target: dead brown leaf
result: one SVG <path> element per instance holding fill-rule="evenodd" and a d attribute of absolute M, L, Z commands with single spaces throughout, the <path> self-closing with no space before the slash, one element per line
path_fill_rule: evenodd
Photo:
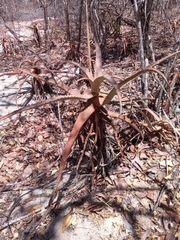
<path fill-rule="evenodd" d="M 22 176 L 22 177 L 26 179 L 27 178 L 31 175 L 34 169 L 34 168 L 32 165 L 28 165 L 24 170 Z"/>

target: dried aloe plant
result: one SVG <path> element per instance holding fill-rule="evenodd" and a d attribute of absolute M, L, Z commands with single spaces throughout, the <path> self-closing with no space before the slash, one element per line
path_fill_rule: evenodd
<path fill-rule="evenodd" d="M 117 134 L 111 119 L 114 118 L 118 118 L 132 126 L 140 135 L 143 140 L 143 133 L 134 122 L 133 123 L 129 117 L 121 115 L 121 93 L 120 89 L 126 84 L 132 81 L 147 72 L 154 72 L 161 76 L 165 81 L 167 81 L 163 73 L 158 70 L 151 67 L 140 70 L 136 73 L 125 79 L 123 81 L 117 82 L 110 76 L 102 73 L 102 66 L 101 51 L 96 31 L 92 29 L 94 36 L 96 51 L 96 58 L 94 72 L 93 74 L 91 67 L 90 45 L 89 28 L 90 30 L 88 19 L 88 6 L 86 0 L 86 10 L 87 22 L 86 20 L 87 29 L 89 64 L 89 68 L 82 67 L 81 65 L 72 61 L 65 61 L 75 65 L 79 67 L 85 74 L 90 84 L 89 93 L 82 93 L 79 91 L 71 88 L 62 83 L 58 83 L 53 79 L 49 79 L 48 83 L 60 88 L 64 90 L 68 95 L 58 96 L 54 97 L 23 108 L 16 111 L 5 116 L 0 118 L 0 121 L 12 116 L 13 115 L 30 109 L 39 107 L 50 103 L 67 100 L 68 99 L 75 100 L 86 101 L 86 106 L 80 113 L 77 118 L 70 133 L 68 140 L 63 151 L 57 178 L 48 206 L 51 206 L 59 184 L 63 171 L 66 166 L 67 159 L 76 140 L 81 130 L 89 120 L 89 123 L 90 128 L 86 138 L 88 141 L 88 136 L 94 131 L 94 142 L 91 148 L 91 154 L 90 159 L 91 163 L 92 171 L 95 175 L 95 164 L 91 155 L 99 142 L 99 151 L 102 152 L 103 148 L 104 140 L 106 136 L 104 126 L 109 123 L 114 130 L 116 136 Z M 119 113 L 106 110 L 104 106 L 110 103 L 115 95 L 117 95 L 119 100 L 120 107 L 120 111 Z M 19 72 L 33 77 L 38 83 L 41 82 L 41 83 L 45 82 L 45 79 L 34 72 L 19 67 L 13 69 Z M 101 88 L 104 81 L 108 81 L 112 85 L 112 89 L 106 94 L 104 94 Z M 119 148 L 119 151 L 121 151 L 121 147 L 117 137 L 115 136 L 116 143 Z M 146 118 L 147 123 L 149 124 L 148 127 L 152 129 L 151 122 L 150 124 Z"/>
<path fill-rule="evenodd" d="M 48 206 L 50 207 L 53 201 L 53 199 L 57 191 L 58 185 L 62 176 L 63 171 L 66 165 L 66 162 L 69 155 L 79 133 L 82 128 L 89 118 L 91 122 L 90 126 L 94 128 L 95 135 L 94 142 L 96 145 L 99 138 L 101 143 L 99 149 L 102 152 L 102 146 L 104 143 L 102 139 L 106 136 L 103 128 L 101 128 L 102 125 L 108 123 L 114 128 L 114 127 L 110 118 L 111 117 L 119 118 L 128 123 L 138 131 L 143 139 L 143 134 L 134 123 L 132 123 L 130 119 L 121 115 L 121 97 L 120 88 L 129 82 L 135 79 L 139 76 L 147 72 L 154 72 L 158 74 L 166 81 L 167 81 L 164 75 L 158 70 L 151 68 L 147 68 L 139 71 L 131 76 L 127 78 L 123 81 L 118 83 L 110 76 L 106 74 L 103 77 L 102 70 L 102 64 L 101 51 L 100 46 L 98 41 L 97 32 L 94 23 L 92 29 L 94 37 L 95 43 L 96 53 L 96 57 L 94 70 L 94 74 L 92 73 L 91 66 L 89 30 L 88 11 L 88 5 L 86 0 L 86 18 L 87 32 L 88 46 L 89 66 L 89 70 L 82 67 L 76 63 L 86 75 L 91 85 L 90 93 L 91 95 L 87 102 L 87 106 L 84 111 L 81 112 L 77 118 L 64 149 L 61 160 L 58 175 Z M 120 107 L 120 114 L 112 112 L 106 110 L 103 105 L 109 104 L 113 98 L 116 94 L 118 95 Z M 105 80 L 110 82 L 113 87 L 111 91 L 106 95 L 101 93 L 101 85 Z M 95 170 L 94 163 L 90 157 L 91 161 L 92 171 L 94 174 Z M 121 151 L 120 143 L 116 137 L 117 144 L 120 148 L 119 151 Z M 94 148 L 94 144 L 91 149 L 91 156 Z M 92 131 L 91 127 L 88 134 Z M 92 4 L 90 8 L 93 8 Z"/>

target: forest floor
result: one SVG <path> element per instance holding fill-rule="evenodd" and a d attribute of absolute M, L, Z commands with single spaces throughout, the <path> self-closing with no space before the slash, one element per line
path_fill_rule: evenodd
<path fill-rule="evenodd" d="M 109 143 L 109 148 L 114 148 L 115 156 L 110 156 L 108 167 L 108 173 L 105 178 L 98 172 L 92 185 L 92 174 L 89 167 L 89 151 L 85 152 L 83 159 L 77 172 L 78 160 L 82 153 L 83 132 L 73 148 L 63 173 L 63 178 L 58 186 L 59 193 L 54 202 L 54 207 L 48 215 L 43 217 L 50 198 L 58 171 L 58 167 L 62 152 L 77 115 L 84 108 L 83 102 L 72 100 L 63 101 L 58 104 L 51 104 L 38 108 L 28 110 L 5 119 L 3 116 L 27 104 L 27 98 L 31 104 L 44 99 L 49 99 L 55 95 L 64 94 L 64 92 L 53 88 L 46 91 L 45 95 L 31 91 L 32 76 L 22 72 L 19 68 L 32 72 L 34 65 L 43 70 L 39 75 L 44 78 L 50 78 L 52 70 L 56 80 L 82 92 L 88 89 L 86 82 L 79 80 L 82 76 L 78 68 L 69 63 L 61 64 L 65 59 L 72 60 L 86 59 L 85 49 L 78 55 L 71 44 L 61 38 L 57 38 L 52 42 L 51 49 L 45 52 L 43 47 L 38 48 L 32 38 L 23 49 L 11 47 L 11 52 L 7 53 L 1 52 L 0 97 L 0 186 L 0 236 L 1 240 L 10 239 L 48 239 L 53 240 L 62 239 L 77 239 L 81 240 L 100 239 L 180 239 L 180 193 L 179 178 L 180 174 L 179 129 L 178 111 L 174 112 L 175 105 L 173 101 L 177 101 L 178 97 L 179 75 L 176 81 L 174 96 L 167 119 L 160 112 L 167 102 L 166 98 L 158 98 L 162 86 L 153 74 L 149 74 L 149 95 L 147 111 L 143 112 L 142 101 L 143 95 L 139 78 L 123 87 L 122 92 L 123 101 L 122 114 L 132 120 L 132 124 L 122 121 L 112 120 L 117 130 L 122 149 L 121 154 L 116 148 L 110 128 L 107 135 Z M 114 40 L 109 39 L 106 48 L 103 52 L 103 71 L 113 76 L 118 76 L 123 80 L 140 69 L 140 63 L 137 59 L 138 43 L 136 29 L 124 26 L 122 30 L 122 38 L 114 44 Z M 156 59 L 167 56 L 177 50 L 174 40 L 166 29 L 158 28 L 155 23 L 152 27 L 152 33 Z M 158 65 L 158 69 L 164 73 L 170 69 L 169 80 L 170 86 L 175 73 L 174 68 L 178 68 L 179 60 L 175 56 Z M 119 111 L 118 103 L 112 103 L 109 107 L 115 111 Z M 160 99 L 161 103 L 159 113 L 155 107 L 155 102 Z M 110 90 L 111 86 L 106 83 L 103 87 L 105 91 Z M 140 132 L 131 127 L 135 123 Z M 145 120 L 145 114 L 149 120 L 149 126 Z"/>

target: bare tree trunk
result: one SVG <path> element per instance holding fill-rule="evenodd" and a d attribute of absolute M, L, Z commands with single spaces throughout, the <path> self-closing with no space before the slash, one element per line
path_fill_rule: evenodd
<path fill-rule="evenodd" d="M 144 68 L 145 66 L 144 48 L 143 34 L 142 31 L 142 23 L 140 14 L 137 2 L 137 0 L 134 0 L 134 7 L 136 18 L 137 23 L 137 27 L 139 39 L 139 48 L 140 54 L 141 68 Z M 145 74 L 142 76 L 141 83 L 141 89 L 143 94 L 146 95 L 147 93 L 147 78 Z"/>
<path fill-rule="evenodd" d="M 152 6 L 154 0 L 142 0 L 141 2 L 137 3 L 137 0 L 131 0 L 131 3 L 134 3 L 134 8 L 136 17 L 138 34 L 139 36 L 139 48 L 140 54 L 141 68 L 143 68 L 147 66 L 148 65 L 148 61 L 147 57 L 145 60 L 145 51 L 147 52 L 150 47 L 149 46 L 149 37 L 150 21 Z M 141 81 L 142 91 L 145 97 L 147 98 L 148 94 L 148 77 L 147 73 L 143 75 Z M 149 102 L 145 102 L 146 104 Z"/>
<path fill-rule="evenodd" d="M 49 26 L 48 17 L 48 7 L 47 0 L 39 0 L 40 3 L 42 8 L 43 8 L 44 22 L 44 34 L 45 44 L 45 48 L 47 48 L 48 38 L 48 24 Z"/>
<path fill-rule="evenodd" d="M 65 20 L 66 24 L 66 28 L 67 40 L 70 40 L 71 36 L 70 31 L 69 16 L 69 0 L 63 0 L 64 6 Z"/>
<path fill-rule="evenodd" d="M 78 40 L 77 51 L 78 53 L 80 49 L 81 37 L 82 22 L 82 18 L 83 8 L 83 0 L 81 0 L 79 8 L 79 27 Z"/>
<path fill-rule="evenodd" d="M 130 0 L 133 5 L 134 3 L 135 13 L 136 13 L 137 21 L 139 21 L 141 22 L 141 26 L 142 32 L 143 42 L 144 50 L 147 51 L 149 47 L 148 44 L 148 37 L 150 28 L 150 24 L 152 8 L 154 0 L 142 0 L 137 2 L 137 0 Z M 139 29 L 139 26 L 138 27 Z"/>
<path fill-rule="evenodd" d="M 141 66 L 143 69 L 145 64 L 144 61 L 144 44 L 142 31 L 142 27 L 141 23 L 142 24 L 140 15 L 138 6 L 137 1 L 138 0 L 134 0 L 134 7 L 136 16 L 137 26 L 138 33 L 139 37 L 139 48 L 140 54 Z"/>
<path fill-rule="evenodd" d="M 145 50 L 148 50 L 149 46 L 148 45 L 148 38 L 150 27 L 151 14 L 152 10 L 153 2 L 155 0 L 144 0 L 144 2 L 142 2 L 140 6 L 139 13 L 141 18 L 141 22 L 143 35 L 144 46 Z"/>

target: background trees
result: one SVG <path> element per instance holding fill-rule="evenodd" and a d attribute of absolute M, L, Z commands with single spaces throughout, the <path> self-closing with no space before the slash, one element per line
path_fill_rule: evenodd
<path fill-rule="evenodd" d="M 116 1 L 108 0 L 103 1 L 101 0 L 89 1 L 89 5 L 96 5 L 96 18 L 98 14 L 98 19 L 95 23 L 102 35 L 101 44 L 105 45 L 105 39 L 109 37 L 115 40 L 122 38 L 122 30 L 125 25 L 128 26 L 135 27 L 136 25 L 139 35 L 140 50 L 144 49 L 146 54 L 150 50 L 149 45 L 149 41 L 148 39 L 151 34 L 151 18 L 155 22 L 160 16 L 164 19 L 166 18 L 167 23 L 172 30 L 172 34 L 174 34 L 177 24 L 177 20 L 174 20 L 175 16 L 172 16 L 171 10 L 173 6 L 179 7 L 179 0 L 160 0 L 162 1 L 150 0 L 139 1 L 135 0 L 114 0 Z M 51 32 L 63 32 L 65 33 L 64 37 L 68 40 L 77 42 L 77 50 L 79 51 L 81 39 L 81 36 L 84 37 L 86 32 L 85 19 L 85 1 L 81 0 L 82 1 L 74 0 L 76 1 L 63 0 L 59 1 L 53 0 L 34 0 L 30 1 L 22 0 L 12 0 L 11 2 L 7 0 L 1 0 L 0 13 L 1 21 L 10 22 L 25 20 L 33 20 L 42 18 L 44 19 L 43 28 L 44 32 L 43 36 L 46 46 Z M 115 41 L 118 46 L 120 44 Z M 142 34 L 141 37 L 140 30 Z"/>

